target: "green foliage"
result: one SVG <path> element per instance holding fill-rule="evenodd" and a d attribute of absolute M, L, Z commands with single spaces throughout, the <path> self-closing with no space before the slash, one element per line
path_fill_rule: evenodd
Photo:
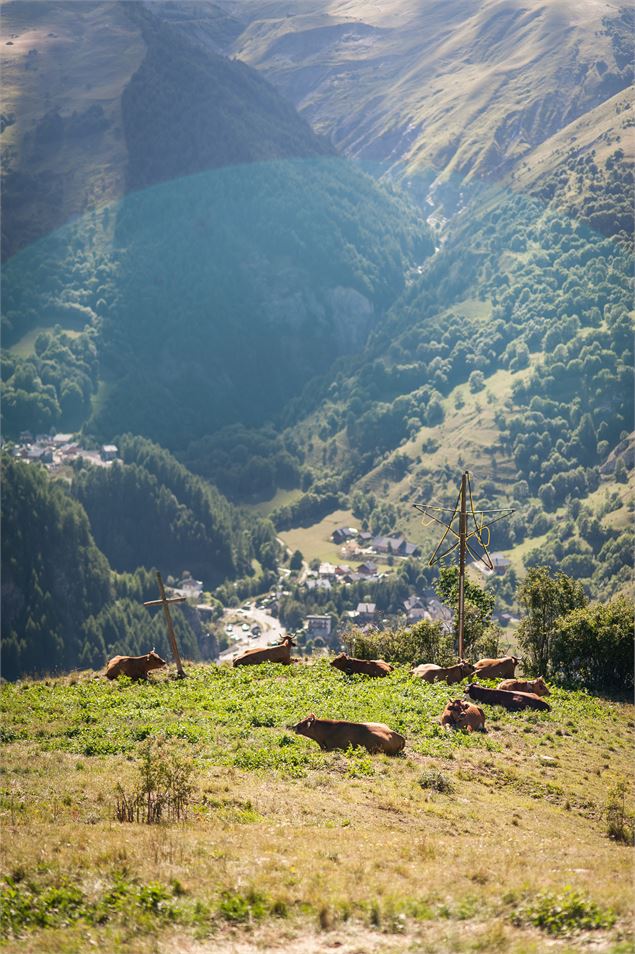
<path fill-rule="evenodd" d="M 63 484 L 51 481 L 42 469 L 2 455 L 2 557 L 3 579 L 2 604 L 3 676 L 12 680 L 22 673 L 40 673 L 69 668 L 78 663 L 84 647 L 84 630 L 90 618 L 112 601 L 114 594 L 108 562 L 95 545 L 85 512 L 68 494 Z M 90 651 L 103 659 L 105 646 L 96 633 L 90 643 Z"/>
<path fill-rule="evenodd" d="M 40 928 L 64 928 L 79 920 L 91 925 L 99 925 L 112 920 L 136 919 L 138 928 L 152 929 L 153 922 L 183 920 L 183 911 L 165 886 L 156 882 L 145 884 L 127 880 L 124 876 L 119 876 L 98 898 L 90 898 L 76 885 L 65 881 L 49 886 L 40 885 L 33 882 L 22 883 L 8 878 L 0 888 L 0 931 L 5 937 L 20 936 L 24 931 Z"/>
<path fill-rule="evenodd" d="M 291 556 L 289 563 L 289 567 L 291 571 L 298 571 L 302 569 L 303 563 L 303 555 L 300 550 L 296 549 Z"/>
<path fill-rule="evenodd" d="M 581 931 L 608 929 L 615 923 L 616 915 L 612 910 L 603 908 L 585 897 L 579 892 L 571 888 L 566 888 L 562 894 L 545 893 L 530 899 L 512 919 L 517 924 L 529 923 L 551 935 L 559 936 Z"/>
<path fill-rule="evenodd" d="M 86 467 L 76 470 L 71 491 L 87 512 L 97 544 L 118 571 L 132 571 L 138 566 L 156 566 L 165 574 L 181 575 L 185 568 L 212 586 L 241 569 L 247 571 L 255 554 L 253 548 L 245 544 L 244 523 L 225 499 L 212 487 L 190 473 L 165 450 L 145 439 L 126 435 L 120 439 L 120 450 L 124 463 L 115 462 L 110 468 Z"/>
<path fill-rule="evenodd" d="M 342 641 L 348 653 L 358 658 L 369 659 L 383 658 L 385 661 L 414 665 L 429 663 L 444 665 L 454 661 L 452 639 L 444 633 L 440 624 L 426 620 L 422 620 L 409 628 L 394 630 L 365 630 L 353 629 L 343 634 Z"/>
<path fill-rule="evenodd" d="M 609 793 L 606 808 L 606 827 L 609 838 L 630 845 L 635 844 L 635 819 L 632 814 L 627 811 L 626 804 L 627 782 L 623 779 L 619 779 Z"/>
<path fill-rule="evenodd" d="M 3 368 L 2 401 L 2 426 L 4 435 L 16 438 L 22 430 L 29 429 L 35 432 L 48 432 L 51 427 L 76 430 L 90 413 L 92 397 L 97 386 L 98 362 L 94 328 L 90 327 L 84 334 L 70 336 L 57 325 L 49 331 L 38 335 L 34 354 L 26 358 L 19 357 Z"/>
<path fill-rule="evenodd" d="M 121 822 L 141 822 L 147 824 L 158 824 L 162 822 L 178 822 L 185 818 L 194 790 L 192 779 L 194 768 L 192 761 L 175 748 L 157 743 L 148 742 L 142 750 L 137 783 L 130 792 L 126 792 L 119 781 L 116 787 L 116 819 Z"/>
<path fill-rule="evenodd" d="M 454 790 L 454 784 L 450 778 L 440 770 L 434 769 L 425 769 L 422 773 L 419 779 L 419 784 L 423 789 L 435 791 L 442 794 L 451 794 Z"/>
<path fill-rule="evenodd" d="M 585 606 L 587 601 L 581 584 L 560 571 L 552 578 L 547 567 L 537 567 L 529 570 L 526 578 L 518 589 L 518 599 L 526 614 L 518 628 L 518 639 L 524 655 L 524 668 L 529 675 L 551 676 L 554 670 L 553 645 L 557 622 L 569 612 Z"/>
<path fill-rule="evenodd" d="M 553 678 L 566 685 L 585 687 L 595 692 L 630 693 L 633 688 L 634 655 L 633 634 L 633 603 L 625 598 L 618 598 L 607 604 L 592 604 L 574 609 L 557 619 L 551 641 L 551 670 Z"/>
<path fill-rule="evenodd" d="M 442 683 L 431 685 L 411 678 L 406 668 L 398 667 L 384 680 L 354 677 L 355 691 L 351 692 L 350 680 L 331 667 L 327 659 L 309 665 L 284 667 L 268 664 L 253 667 L 187 666 L 187 680 L 171 680 L 156 676 L 146 683 L 92 679 L 46 685 L 42 683 L 11 683 L 2 687 L 2 723 L 6 739 L 34 740 L 43 750 L 73 753 L 87 757 L 122 756 L 140 758 L 146 744 L 162 739 L 179 744 L 210 764 L 232 766 L 248 772 L 276 772 L 280 777 L 296 778 L 341 756 L 322 753 L 315 743 L 289 732 L 287 727 L 307 716 L 310 707 L 319 716 L 361 722 L 384 722 L 407 737 L 408 750 L 439 757 L 464 746 L 496 746 L 496 740 L 442 732 L 437 720 L 448 700 L 456 695 L 456 688 Z"/>
<path fill-rule="evenodd" d="M 492 658 L 496 653 L 499 632 L 492 626 L 492 615 L 495 603 L 495 597 L 493 593 L 481 587 L 466 577 L 464 585 L 464 652 L 467 658 Z M 438 578 L 433 585 L 438 596 L 451 610 L 454 616 L 455 639 L 458 640 L 459 570 L 457 566 L 440 567 Z"/>

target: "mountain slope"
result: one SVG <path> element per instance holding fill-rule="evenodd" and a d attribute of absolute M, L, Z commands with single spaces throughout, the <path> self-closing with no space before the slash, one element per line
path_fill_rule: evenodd
<path fill-rule="evenodd" d="M 94 210 L 13 256 L 4 269 L 4 337 L 17 350 L 5 360 L 5 433 L 14 437 L 24 428 L 80 427 L 93 400 L 90 428 L 104 438 L 130 430 L 176 448 L 234 421 L 260 424 L 278 413 L 311 377 L 326 370 L 337 356 L 358 350 L 383 313 L 404 287 L 404 272 L 433 252 L 433 242 L 419 212 L 392 190 L 386 190 L 331 152 L 271 87 L 248 66 L 222 58 L 196 35 L 190 38 L 182 22 L 155 15 L 154 5 L 125 4 L 126 17 L 143 39 L 143 59 L 120 92 L 121 130 L 126 150 L 118 156 L 127 194 L 119 201 Z M 5 223 L 12 248 L 20 242 L 19 222 L 10 215 Z M 116 61 L 118 33 L 114 30 L 109 56 Z M 71 58 L 68 68 L 79 84 L 82 75 Z M 63 115 L 63 147 L 71 149 Z M 45 151 L 54 167 L 56 151 Z M 67 6 L 52 12 L 71 16 Z"/>
<path fill-rule="evenodd" d="M 175 11 L 170 4 L 150 5 L 135 2 L 27 3 L 17 0 L 3 5 L 3 26 L 9 38 L 4 49 L 2 147 L 3 165 L 3 253 L 5 257 L 74 216 L 105 202 L 123 197 L 127 190 L 163 178 L 225 164 L 282 157 L 321 155 L 330 151 L 267 82 L 245 66 L 219 56 L 211 46 L 217 33 L 221 44 L 227 41 L 227 18 L 209 4 L 196 5 L 198 29 L 188 36 L 186 10 Z M 185 134 L 190 150 L 183 149 L 178 140 Z"/>
<path fill-rule="evenodd" d="M 460 0 L 428 2 L 407 0 L 378 4 L 363 0 L 302 5 L 295 16 L 287 17 L 285 3 L 252 2 L 223 5 L 252 21 L 234 46 L 239 56 L 258 68 L 291 98 L 317 131 L 326 134 L 348 155 L 431 177 L 498 175 L 544 139 L 632 83 L 630 47 L 633 19 L 621 3 L 582 4 L 559 0 L 542 3 L 535 0 L 490 0 L 476 5 Z"/>

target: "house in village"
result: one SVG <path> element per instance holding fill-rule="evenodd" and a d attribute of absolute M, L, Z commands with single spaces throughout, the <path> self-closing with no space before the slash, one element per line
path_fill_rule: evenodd
<path fill-rule="evenodd" d="M 331 592 L 332 586 L 331 581 L 327 578 L 322 578 L 318 579 L 310 578 L 305 581 L 305 588 L 309 591 L 319 590 L 327 592 Z"/>
<path fill-rule="evenodd" d="M 350 527 L 340 527 L 335 529 L 331 535 L 332 541 L 336 544 L 342 544 L 351 539 L 356 537 L 358 533 L 357 529 Z"/>
<path fill-rule="evenodd" d="M 501 553 L 492 553 L 491 558 L 494 569 L 494 573 L 497 575 L 504 575 L 511 565 L 511 561 Z"/>
<path fill-rule="evenodd" d="M 100 450 L 100 454 L 101 460 L 105 462 L 110 461 L 115 461 L 118 457 L 118 446 L 110 444 L 102 445 Z"/>
<path fill-rule="evenodd" d="M 340 550 L 341 555 L 344 560 L 348 560 L 360 557 L 364 552 L 360 547 L 356 539 L 352 539 L 343 544 Z"/>
<path fill-rule="evenodd" d="M 322 615 L 315 614 L 311 615 L 307 615 L 304 620 L 304 628 L 308 636 L 312 637 L 319 636 L 330 636 L 332 629 L 332 617 L 329 615 Z"/>
<path fill-rule="evenodd" d="M 332 564 L 328 562 L 324 562 L 320 564 L 318 571 L 318 576 L 322 579 L 331 579 L 335 577 L 336 567 Z"/>
<path fill-rule="evenodd" d="M 432 589 L 424 594 L 425 606 L 432 621 L 441 623 L 442 631 L 450 634 L 453 630 L 453 612 L 439 600 Z"/>
<path fill-rule="evenodd" d="M 357 618 L 360 623 L 367 623 L 374 622 L 376 618 L 376 603 L 371 603 L 361 602 L 356 606 Z"/>
<path fill-rule="evenodd" d="M 203 581 L 193 579 L 193 578 L 189 576 L 183 578 L 181 581 L 177 583 L 176 589 L 183 595 L 190 597 L 198 597 L 203 591 Z"/>
<path fill-rule="evenodd" d="M 431 614 L 427 609 L 422 598 L 416 595 L 411 595 L 403 603 L 406 614 L 407 623 L 411 625 L 421 621 L 422 620 L 431 620 Z"/>
<path fill-rule="evenodd" d="M 397 556 L 407 557 L 419 555 L 420 551 L 419 547 L 415 544 L 408 542 L 402 534 L 392 536 L 378 536 L 372 539 L 372 549 L 377 553 L 382 553 L 391 554 Z"/>
<path fill-rule="evenodd" d="M 367 562 L 361 564 L 357 566 L 357 573 L 364 577 L 370 578 L 376 576 L 378 569 L 376 564 L 371 562 Z"/>

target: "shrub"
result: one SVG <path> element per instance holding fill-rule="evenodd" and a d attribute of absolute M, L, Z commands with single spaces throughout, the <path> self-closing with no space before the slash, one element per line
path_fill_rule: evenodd
<path fill-rule="evenodd" d="M 184 817 L 193 792 L 192 777 L 194 769 L 192 762 L 176 751 L 163 746 L 149 743 L 144 748 L 141 763 L 138 768 L 139 776 L 136 787 L 127 793 L 119 782 L 116 787 L 116 818 L 121 822 L 142 822 L 148 824 L 155 824 L 165 821 L 179 821 Z"/>
<path fill-rule="evenodd" d="M 440 665 L 446 665 L 454 660 L 452 638 L 444 633 L 439 623 L 424 620 L 411 627 L 394 630 L 377 630 L 363 631 L 359 629 L 350 630 L 342 636 L 342 641 L 348 653 L 359 658 L 367 659 L 382 658 L 391 662 L 414 665 L 431 662 Z"/>
<path fill-rule="evenodd" d="M 633 647 L 633 604 L 625 598 L 618 598 L 606 604 L 593 604 L 573 610 L 557 620 L 552 639 L 552 668 L 555 678 L 568 685 L 583 687 L 601 692 L 625 693 L 633 689 L 634 652 Z"/>
<path fill-rule="evenodd" d="M 619 780 L 610 792 L 607 802 L 606 813 L 607 834 L 611 839 L 628 844 L 635 844 L 635 819 L 626 809 L 626 784 L 625 780 Z"/>
<path fill-rule="evenodd" d="M 568 886 L 562 895 L 556 895 L 549 893 L 541 894 L 531 900 L 514 915 L 513 922 L 518 925 L 529 923 L 552 935 L 562 935 L 578 931 L 610 928 L 615 922 L 615 915 L 610 909 L 604 910 Z"/>
<path fill-rule="evenodd" d="M 449 794 L 454 791 L 454 785 L 451 779 L 439 770 L 433 769 L 425 769 L 419 779 L 419 784 L 423 789 L 436 791 L 437 793 Z"/>

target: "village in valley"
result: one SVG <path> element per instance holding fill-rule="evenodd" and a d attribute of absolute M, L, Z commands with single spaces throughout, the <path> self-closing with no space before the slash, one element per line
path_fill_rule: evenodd
<path fill-rule="evenodd" d="M 184 597 L 197 614 L 202 631 L 206 634 L 204 656 L 230 661 L 241 649 L 276 644 L 290 632 L 298 639 L 298 654 L 305 656 L 336 651 L 342 648 L 342 636 L 352 627 L 365 631 L 401 626 L 412 626 L 422 621 L 437 622 L 446 635 L 453 631 L 454 613 L 441 601 L 431 584 L 423 587 L 410 586 L 408 594 L 387 609 L 369 594 L 382 588 L 405 560 L 420 565 L 421 547 L 397 530 L 379 535 L 351 525 L 341 525 L 332 530 L 327 541 L 339 550 L 341 563 L 314 558 L 294 571 L 285 566 L 280 566 L 277 585 L 241 605 L 221 607 L 204 580 L 195 579 L 187 569 L 166 578 L 166 587 L 171 596 Z M 116 462 L 122 463 L 118 446 L 113 443 L 87 447 L 81 436 L 70 433 L 33 434 L 23 430 L 16 442 L 5 447 L 12 456 L 27 463 L 40 465 L 58 477 L 70 476 L 74 464 L 109 467 Z M 492 569 L 477 561 L 472 565 L 484 576 L 504 576 L 512 564 L 503 553 L 491 553 Z M 503 625 L 516 624 L 518 619 L 508 613 L 499 611 L 497 622 Z M 343 608 L 340 613 L 333 612 L 333 597 L 337 594 Z M 284 611 L 292 599 L 297 611 L 291 614 Z M 360 585 L 370 592 L 357 600 Z M 317 612 L 315 603 L 322 604 L 331 611 Z M 305 610 L 298 616 L 297 606 Z"/>
<path fill-rule="evenodd" d="M 114 444 L 97 445 L 92 441 L 90 447 L 85 446 L 86 442 L 76 435 L 71 433 L 33 434 L 29 431 L 22 431 L 15 443 L 3 444 L 12 456 L 27 463 L 42 464 L 51 474 L 62 475 L 66 467 L 79 460 L 98 466 L 110 466 L 114 461 L 119 459 L 119 448 Z"/>

